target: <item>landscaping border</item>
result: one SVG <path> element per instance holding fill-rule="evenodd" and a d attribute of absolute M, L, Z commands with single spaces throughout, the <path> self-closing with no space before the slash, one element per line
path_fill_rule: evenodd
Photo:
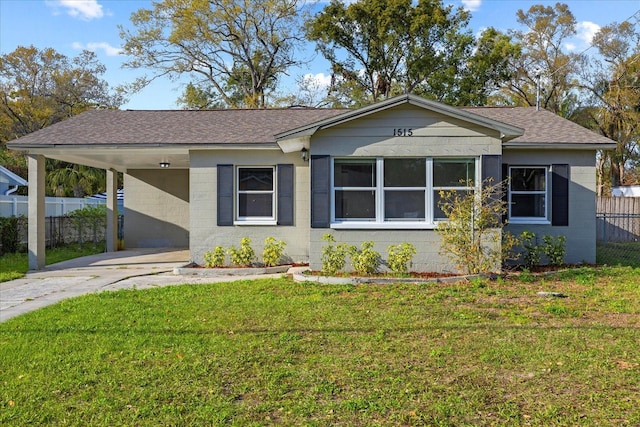
<path fill-rule="evenodd" d="M 285 265 L 269 267 L 246 267 L 212 268 L 198 267 L 194 264 L 189 264 L 182 267 L 177 267 L 173 269 L 173 274 L 177 275 L 200 276 L 209 276 L 213 277 L 226 276 L 244 276 L 270 274 L 287 273 L 292 266 L 290 265 Z"/>

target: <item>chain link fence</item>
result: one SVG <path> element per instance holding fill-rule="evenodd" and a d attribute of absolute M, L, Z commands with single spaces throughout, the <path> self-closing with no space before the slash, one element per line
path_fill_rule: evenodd
<path fill-rule="evenodd" d="M 626 197 L 598 197 L 597 204 L 596 222 L 597 226 L 597 263 L 603 265 L 626 265 L 634 267 L 640 267 L 640 198 Z"/>
<path fill-rule="evenodd" d="M 45 217 L 45 244 L 47 248 L 56 248 L 71 244 L 77 244 L 81 245 L 90 244 L 97 244 L 105 240 L 106 232 L 106 227 L 105 222 L 97 223 L 88 223 L 80 224 L 75 218 L 68 216 Z M 4 220 L 0 224 L 0 254 L 26 250 L 28 239 L 28 219 L 24 216 L 9 218 L 1 218 Z M 118 240 L 123 241 L 124 218 L 121 214 L 118 218 Z M 8 224 L 5 229 L 4 223 L 10 224 L 10 229 Z"/>

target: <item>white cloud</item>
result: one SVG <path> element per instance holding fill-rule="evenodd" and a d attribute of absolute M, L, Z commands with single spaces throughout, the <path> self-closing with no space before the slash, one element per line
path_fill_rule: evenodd
<path fill-rule="evenodd" d="M 575 51 L 577 49 L 577 45 L 575 43 L 567 42 L 565 44 L 565 48 L 569 51 Z"/>
<path fill-rule="evenodd" d="M 461 0 L 462 3 L 465 9 L 472 12 L 476 11 L 480 8 L 482 1 L 483 0 Z"/>
<path fill-rule="evenodd" d="M 79 50 L 87 50 L 95 52 L 102 49 L 107 56 L 116 56 L 122 54 L 122 49 L 120 48 L 111 46 L 108 42 L 91 42 L 84 45 L 78 42 L 72 43 L 72 48 Z"/>
<path fill-rule="evenodd" d="M 75 18 L 87 21 L 89 20 L 102 18 L 104 16 L 103 7 L 97 0 L 49 0 L 45 3 L 50 7 L 54 8 L 54 14 L 59 14 L 58 9 L 60 8 L 65 9 L 67 14 Z"/>
<path fill-rule="evenodd" d="M 579 39 L 584 41 L 587 45 L 591 45 L 594 35 L 599 31 L 601 27 L 597 24 L 589 21 L 584 21 L 578 23 L 576 27 L 577 32 L 577 36 Z"/>
<path fill-rule="evenodd" d="M 331 76 L 323 73 L 319 73 L 315 74 L 305 74 L 302 79 L 306 82 L 311 83 L 314 87 L 323 88 L 330 86 L 331 82 Z"/>

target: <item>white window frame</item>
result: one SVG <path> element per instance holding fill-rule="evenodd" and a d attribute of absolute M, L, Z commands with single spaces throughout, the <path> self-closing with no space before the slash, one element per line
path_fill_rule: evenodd
<path fill-rule="evenodd" d="M 384 187 L 384 160 L 400 158 L 402 157 L 365 157 L 361 158 L 345 157 L 332 158 L 330 169 L 331 188 L 330 192 L 331 214 L 330 227 L 334 229 L 435 229 L 440 219 L 434 219 L 434 190 L 446 189 L 461 190 L 472 190 L 477 193 L 480 180 L 479 157 L 428 157 L 410 156 L 406 158 L 419 158 L 425 160 L 426 176 L 426 183 L 424 187 Z M 398 190 L 408 190 L 425 189 L 425 220 L 385 220 L 384 194 L 386 189 Z M 336 219 L 335 214 L 336 201 L 335 197 L 336 191 L 364 189 L 375 191 L 375 218 L 371 220 L 352 220 Z M 356 187 L 336 187 L 334 181 L 335 167 L 335 160 L 354 160 L 366 159 L 375 160 L 376 174 L 376 188 Z M 434 160 L 474 160 L 474 166 L 475 174 L 474 179 L 475 187 L 442 187 L 434 188 L 433 181 L 433 166 Z"/>
<path fill-rule="evenodd" d="M 235 202 L 234 213 L 234 224 L 241 225 L 276 225 L 277 221 L 277 173 L 275 166 L 263 165 L 240 165 L 235 167 L 235 185 L 234 198 Z M 271 194 L 272 200 L 271 216 L 240 216 L 240 194 Z M 270 169 L 272 172 L 273 185 L 271 190 L 240 190 L 240 171 L 244 169 Z"/>
<path fill-rule="evenodd" d="M 512 224 L 538 224 L 547 225 L 552 223 L 549 218 L 550 214 L 550 191 L 551 187 L 550 176 L 550 165 L 510 165 L 508 172 L 509 181 L 508 202 L 508 222 Z M 512 170 L 515 169 L 542 169 L 545 173 L 545 177 L 544 190 L 532 191 L 524 191 L 512 190 L 511 184 Z M 517 194 L 533 195 L 538 194 L 544 196 L 544 217 L 536 217 L 512 216 L 512 195 Z"/>
<path fill-rule="evenodd" d="M 433 209 L 435 205 L 435 199 L 434 195 L 436 191 L 464 191 L 462 192 L 474 191 L 477 195 L 478 193 L 480 182 L 479 159 L 474 157 L 475 163 L 474 167 L 475 175 L 472 180 L 476 186 L 475 187 L 463 186 L 438 186 L 432 185 L 430 194 L 432 198 L 430 205 Z M 431 176 L 433 179 L 433 163 L 439 160 L 471 160 L 472 158 L 431 158 Z M 437 224 L 438 222 L 447 221 L 443 218 L 434 218 L 435 212 L 432 213 L 433 222 Z"/>

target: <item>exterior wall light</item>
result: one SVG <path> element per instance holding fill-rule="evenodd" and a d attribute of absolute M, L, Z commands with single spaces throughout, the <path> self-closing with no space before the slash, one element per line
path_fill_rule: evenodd
<path fill-rule="evenodd" d="M 301 151 L 300 152 L 300 156 L 302 160 L 306 162 L 307 161 L 309 160 L 309 153 L 307 149 L 308 148 L 303 147 Z"/>
<path fill-rule="evenodd" d="M 162 161 L 164 162 L 160 162 L 159 164 L 161 168 L 168 168 L 170 167 L 170 163 L 166 161 Z"/>

